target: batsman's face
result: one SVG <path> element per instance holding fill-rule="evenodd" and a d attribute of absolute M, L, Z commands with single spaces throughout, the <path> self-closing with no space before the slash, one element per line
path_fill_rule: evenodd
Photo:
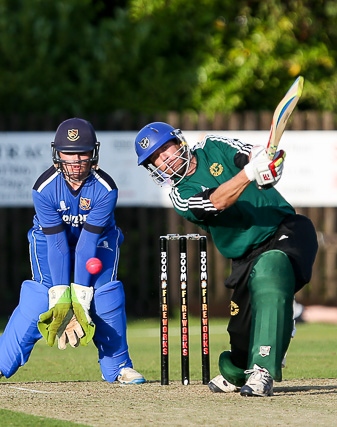
<path fill-rule="evenodd" d="M 65 175 L 69 181 L 74 182 L 78 182 L 82 181 L 89 175 L 91 168 L 91 162 L 90 160 L 92 156 L 92 151 L 82 153 L 58 153 L 62 163 L 62 168 Z"/>
<path fill-rule="evenodd" d="M 154 167 L 167 174 L 168 175 L 172 175 L 179 171 L 185 162 L 185 160 L 181 155 L 181 146 L 175 141 L 169 141 L 153 153 L 150 157 L 150 161 Z"/>

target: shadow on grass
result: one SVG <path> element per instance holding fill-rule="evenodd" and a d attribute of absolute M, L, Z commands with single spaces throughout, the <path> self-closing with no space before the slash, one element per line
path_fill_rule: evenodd
<path fill-rule="evenodd" d="M 301 393 L 309 395 L 315 395 L 328 394 L 332 393 L 333 394 L 337 393 L 337 379 L 336 381 L 336 385 L 323 385 L 319 386 L 315 385 L 291 386 L 279 387 L 274 387 L 274 393 L 282 393 L 289 395 Z"/>

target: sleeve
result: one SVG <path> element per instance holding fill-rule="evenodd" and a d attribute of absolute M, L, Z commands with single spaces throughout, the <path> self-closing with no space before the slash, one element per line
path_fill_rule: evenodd
<path fill-rule="evenodd" d="M 240 169 L 243 169 L 245 165 L 249 162 L 249 155 L 253 146 L 251 144 L 247 144 L 237 139 L 233 139 L 223 138 L 219 140 L 223 142 L 220 146 L 225 152 L 225 156 L 228 157 L 228 149 L 230 153 L 230 158 L 232 158 L 235 166 Z"/>
<path fill-rule="evenodd" d="M 84 286 L 89 286 L 91 277 L 90 273 L 86 269 L 86 261 L 92 257 L 95 257 L 96 253 L 97 244 L 100 234 L 89 231 L 82 229 L 79 239 L 76 246 L 75 253 L 74 281 L 77 284 Z"/>
<path fill-rule="evenodd" d="M 66 233 L 63 226 L 61 217 L 50 201 L 39 192 L 33 190 L 32 195 L 36 213 L 43 232 L 46 237 L 47 245 L 47 259 L 53 285 L 68 285 L 70 282 L 70 253 Z"/>
<path fill-rule="evenodd" d="M 170 193 L 170 197 L 172 201 L 174 207 L 177 212 L 188 220 L 192 222 L 196 223 L 200 225 L 206 219 L 212 216 L 216 215 L 220 212 L 214 206 L 210 200 L 210 196 L 217 188 L 208 189 L 189 197 L 185 197 L 181 194 L 179 189 L 175 186 Z"/>
<path fill-rule="evenodd" d="M 210 196 L 217 188 L 208 188 L 198 193 L 192 194 L 193 188 L 183 190 L 178 187 L 174 187 L 170 194 L 173 205 L 176 211 L 190 221 L 201 225 L 205 221 L 219 214 L 221 211 L 216 209 L 210 200 Z M 200 147 L 202 148 L 211 143 L 211 147 L 207 150 L 212 150 L 214 155 L 219 155 L 228 160 L 227 166 L 232 170 L 233 174 L 239 173 L 237 169 L 242 169 L 249 162 L 249 156 L 252 146 L 237 139 L 233 139 L 216 136 L 207 136 Z"/>
<path fill-rule="evenodd" d="M 219 140 L 223 143 L 218 147 L 224 151 L 226 158 L 230 152 L 230 157 L 233 161 L 235 166 L 240 169 L 243 169 L 245 165 L 249 162 L 249 155 L 253 146 L 251 144 L 247 144 L 237 139 L 220 138 Z"/>
<path fill-rule="evenodd" d="M 103 229 L 111 222 L 111 217 L 115 209 L 117 203 L 118 193 L 118 189 L 113 190 L 108 192 L 101 198 L 96 202 L 95 206 L 91 211 L 87 218 L 84 228 L 88 231 L 98 234 L 102 233 Z"/>
<path fill-rule="evenodd" d="M 226 158 L 232 160 L 240 167 L 241 162 L 247 162 L 250 153 L 253 146 L 242 141 L 236 138 L 230 138 L 222 136 L 216 135 L 207 135 L 204 139 L 202 143 L 198 144 L 203 148 L 207 145 L 209 150 L 213 150 L 212 146 L 216 150 L 220 150 Z"/>
<path fill-rule="evenodd" d="M 65 230 L 61 232 L 52 234 L 45 234 L 47 242 L 48 254 L 47 253 L 49 267 L 53 285 L 70 285 L 70 253 L 66 234 Z"/>
<path fill-rule="evenodd" d="M 60 227 L 62 224 L 62 220 L 61 216 L 51 201 L 39 192 L 33 189 L 32 195 L 34 207 L 38 218 L 39 223 L 44 231 L 44 229 L 53 229 L 48 232 L 52 233 L 54 228 L 58 226 L 60 232 Z"/>
<path fill-rule="evenodd" d="M 238 168 L 243 169 L 245 165 L 249 163 L 249 155 L 248 155 L 244 153 L 239 152 L 235 154 L 234 159 L 234 163 Z"/>
<path fill-rule="evenodd" d="M 210 200 L 210 196 L 217 188 L 213 188 L 211 189 L 207 189 L 187 199 L 188 208 L 197 220 L 203 221 L 211 216 L 217 215 L 220 211 L 216 209 Z"/>

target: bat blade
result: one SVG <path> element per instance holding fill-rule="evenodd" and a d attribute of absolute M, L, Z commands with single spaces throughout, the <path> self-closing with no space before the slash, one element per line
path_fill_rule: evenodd
<path fill-rule="evenodd" d="M 284 97 L 280 102 L 274 112 L 272 121 L 271 125 L 269 138 L 266 150 L 268 155 L 270 159 L 273 159 L 282 135 L 285 129 L 288 120 L 301 96 L 303 90 L 304 78 L 301 76 L 299 76 L 292 85 Z"/>

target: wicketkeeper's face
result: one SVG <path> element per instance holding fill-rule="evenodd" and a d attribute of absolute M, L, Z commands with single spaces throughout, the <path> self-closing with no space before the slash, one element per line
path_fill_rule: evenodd
<path fill-rule="evenodd" d="M 92 158 L 92 151 L 82 153 L 59 153 L 60 161 L 61 159 L 62 170 L 69 181 L 74 182 L 80 182 L 84 180 L 89 174 L 91 169 L 91 163 L 90 159 Z"/>

